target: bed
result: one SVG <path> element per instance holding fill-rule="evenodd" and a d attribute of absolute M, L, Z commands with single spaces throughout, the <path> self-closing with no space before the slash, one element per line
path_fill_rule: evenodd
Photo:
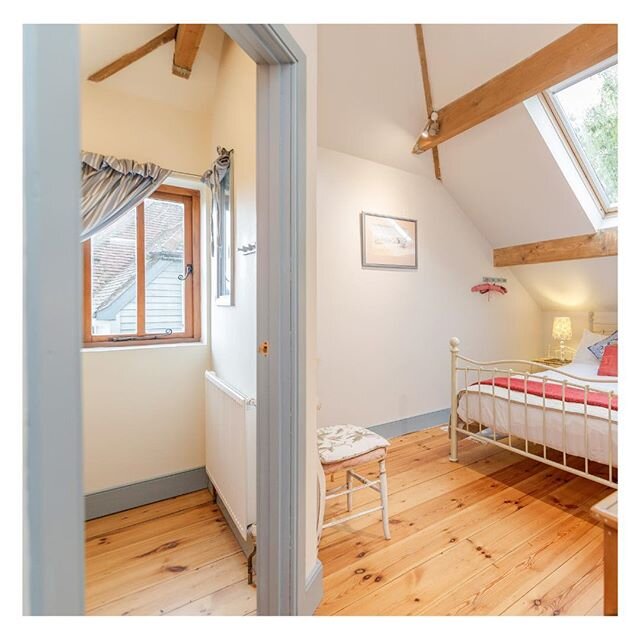
<path fill-rule="evenodd" d="M 504 448 L 611 487 L 617 487 L 618 399 L 618 377 L 598 376 L 598 362 L 580 361 L 561 367 L 538 371 L 540 367 L 534 362 L 521 360 L 480 362 L 460 355 L 459 340 L 453 337 L 450 341 L 451 359 L 451 386 L 452 408 L 450 426 L 451 449 L 450 460 L 458 461 L 458 437 L 471 437 L 478 441 Z"/>

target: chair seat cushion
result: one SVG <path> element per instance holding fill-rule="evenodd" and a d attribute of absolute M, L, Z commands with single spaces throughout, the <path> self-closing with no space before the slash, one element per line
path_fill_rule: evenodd
<path fill-rule="evenodd" d="M 386 439 L 370 430 L 359 426 L 347 424 L 348 425 L 336 425 L 319 428 L 317 433 L 318 450 L 322 465 L 326 465 L 361 456 L 374 450 L 388 447 L 389 443 Z"/>

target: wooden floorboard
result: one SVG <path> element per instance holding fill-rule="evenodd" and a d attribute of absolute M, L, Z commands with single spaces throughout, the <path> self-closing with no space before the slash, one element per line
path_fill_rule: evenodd
<path fill-rule="evenodd" d="M 85 527 L 85 536 L 89 539 L 107 534 L 133 525 L 194 507 L 211 503 L 211 495 L 207 489 L 172 498 L 160 501 L 88 521 Z"/>
<path fill-rule="evenodd" d="M 603 615 L 602 531 L 589 514 L 589 508 L 610 491 L 600 485 L 503 450 L 466 439 L 460 442 L 460 462 L 449 462 L 447 431 L 434 428 L 393 438 L 387 462 L 389 478 L 389 505 L 392 540 L 385 541 L 378 512 L 325 531 L 319 554 L 324 566 L 324 598 L 317 613 L 321 615 Z M 247 561 L 208 491 L 200 491 L 86 522 L 86 608 L 89 615 L 256 615 L 256 590 L 246 584 Z M 354 495 L 354 509 L 371 508 L 378 498 L 375 493 L 365 489 Z M 338 499 L 328 505 L 326 517 L 331 519 L 344 511 L 345 504 Z M 375 477 L 378 466 L 374 463 L 359 470 L 366 477 Z M 343 471 L 328 479 L 328 486 L 335 487 L 344 482 Z"/>
<path fill-rule="evenodd" d="M 448 462 L 447 432 L 434 428 L 403 440 L 399 448 L 393 439 L 388 458 L 391 530 L 392 540 L 384 541 L 379 514 L 372 514 L 328 530 L 321 540 L 320 557 L 324 566 L 324 597 L 317 614 L 330 615 L 602 615 L 602 531 L 591 517 L 588 509 L 611 490 L 600 485 L 525 458 L 469 439 L 460 442 L 460 463 Z M 377 496 L 363 490 L 354 496 L 354 509 L 375 503 Z M 346 505 L 332 504 L 326 518 L 337 516 Z M 328 485 L 342 484 L 344 479 L 335 475 Z M 375 475 L 375 465 L 370 465 L 365 475 Z"/>
<path fill-rule="evenodd" d="M 200 491 L 88 522 L 86 526 L 86 610 L 89 615 L 249 615 L 256 607 L 256 589 L 247 585 L 247 562 L 238 544 L 208 492 Z"/>
<path fill-rule="evenodd" d="M 247 584 L 246 578 L 215 592 L 169 612 L 168 615 L 188 615 L 207 616 L 226 615 L 243 616 L 254 612 L 256 607 L 255 598 L 255 589 Z"/>

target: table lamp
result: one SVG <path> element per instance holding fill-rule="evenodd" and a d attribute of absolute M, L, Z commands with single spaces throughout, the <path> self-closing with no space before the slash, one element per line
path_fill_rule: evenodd
<path fill-rule="evenodd" d="M 572 329 L 570 317 L 555 317 L 553 321 L 552 335 L 553 339 L 560 341 L 560 356 L 561 360 L 565 361 L 565 341 L 571 339 L 572 335 Z"/>

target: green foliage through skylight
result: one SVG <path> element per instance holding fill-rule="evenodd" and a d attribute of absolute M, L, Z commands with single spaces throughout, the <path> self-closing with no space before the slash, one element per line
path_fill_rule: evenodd
<path fill-rule="evenodd" d="M 617 64 L 562 88 L 552 90 L 551 94 L 577 149 L 598 190 L 605 200 L 606 208 L 611 209 L 617 207 L 618 193 L 618 153 Z"/>

